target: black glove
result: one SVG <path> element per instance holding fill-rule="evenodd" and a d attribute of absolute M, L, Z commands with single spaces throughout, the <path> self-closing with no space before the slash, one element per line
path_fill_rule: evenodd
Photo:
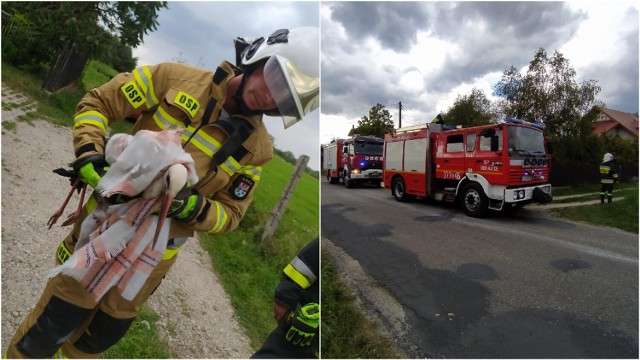
<path fill-rule="evenodd" d="M 189 221 L 194 218 L 197 212 L 200 208 L 203 200 L 201 195 L 197 191 L 185 186 L 175 196 L 167 214 L 168 217 L 175 217 L 176 219 Z"/>
<path fill-rule="evenodd" d="M 304 306 L 298 306 L 295 312 L 292 312 L 289 317 L 289 327 L 285 335 L 285 339 L 294 346 L 305 347 L 311 346 L 318 329 L 320 318 L 320 306 L 316 303 L 311 303 Z"/>

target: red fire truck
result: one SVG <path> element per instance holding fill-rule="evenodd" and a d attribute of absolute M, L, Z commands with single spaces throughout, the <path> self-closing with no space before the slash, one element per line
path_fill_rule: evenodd
<path fill-rule="evenodd" d="M 328 181 L 333 184 L 338 183 L 341 178 L 346 188 L 351 188 L 356 183 L 370 182 L 375 185 L 380 186 L 382 178 L 384 140 L 380 138 L 371 136 L 356 135 L 349 139 L 337 139 L 328 144 L 321 147 L 321 153 L 323 172 L 326 176 Z"/>
<path fill-rule="evenodd" d="M 513 207 L 520 207 L 531 202 L 545 203 L 552 201 L 552 190 L 549 182 L 550 166 L 550 157 L 543 132 L 539 126 L 520 120 L 506 117 L 504 123 L 443 131 L 440 124 L 423 124 L 399 129 L 385 136 L 385 150 L 384 185 L 398 201 L 408 201 L 418 196 L 432 198 L 438 201 L 459 202 L 467 215 L 478 217 L 486 215 L 489 210 L 500 210 Z"/>

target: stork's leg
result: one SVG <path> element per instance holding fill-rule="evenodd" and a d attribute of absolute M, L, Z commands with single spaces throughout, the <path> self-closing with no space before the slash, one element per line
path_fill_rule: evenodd
<path fill-rule="evenodd" d="M 49 229 L 56 223 L 58 219 L 63 213 L 72 195 L 76 190 L 80 184 L 80 180 L 78 177 L 74 183 L 71 189 L 62 205 L 50 218 L 47 224 L 48 226 L 49 224 Z"/>
<path fill-rule="evenodd" d="M 82 187 L 82 189 L 79 203 L 76 210 L 73 213 L 69 214 L 62 226 L 66 226 L 74 223 L 80 218 L 84 201 L 85 194 L 86 192 L 87 186 L 85 183 Z"/>

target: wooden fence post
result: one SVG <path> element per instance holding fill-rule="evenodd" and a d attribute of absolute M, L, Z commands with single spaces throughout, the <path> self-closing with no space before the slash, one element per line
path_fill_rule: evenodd
<path fill-rule="evenodd" d="M 301 155 L 298 159 L 293 173 L 280 199 L 272 211 L 271 216 L 265 227 L 265 229 L 261 237 L 261 242 L 263 242 L 275 233 L 282 216 L 288 206 L 288 202 L 295 188 L 300 177 L 305 169 L 310 158 L 306 155 Z"/>

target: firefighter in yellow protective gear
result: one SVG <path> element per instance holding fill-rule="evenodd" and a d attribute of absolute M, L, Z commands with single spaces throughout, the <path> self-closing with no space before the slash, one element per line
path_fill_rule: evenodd
<path fill-rule="evenodd" d="M 139 308 L 155 290 L 176 259 L 179 249 L 195 231 L 220 234 L 235 230 L 253 199 L 253 191 L 260 180 L 262 168 L 273 156 L 272 144 L 263 121 L 263 114 L 282 117 L 286 129 L 319 106 L 319 32 L 318 28 L 279 29 L 266 39 L 262 37 L 249 42 L 241 38 L 236 39 L 236 45 L 241 51 L 236 66 L 224 60 L 214 72 L 174 63 L 164 63 L 153 66 L 141 66 L 128 73 L 119 74 L 104 85 L 88 92 L 76 108 L 73 131 L 73 141 L 76 159 L 73 164 L 77 177 L 95 189 L 105 167 L 104 152 L 106 131 L 113 122 L 123 120 L 131 114 L 138 115 L 132 133 L 142 130 L 159 131 L 170 128 L 182 128 L 183 148 L 193 157 L 199 181 L 176 196 L 168 215 L 177 220 L 171 222 L 167 247 L 164 257 L 132 300 L 125 300 L 114 287 L 96 302 L 88 291 L 73 278 L 62 274 L 50 278 L 39 301 L 17 330 L 5 354 L 8 358 L 48 358 L 54 355 L 72 358 L 96 358 L 123 337 L 137 315 Z M 57 248 L 56 257 L 58 264 L 65 262 L 74 252 L 82 222 L 93 209 L 99 196 L 95 190 L 71 232 Z M 106 200 L 121 204 L 127 198 L 115 197 Z"/>
<path fill-rule="evenodd" d="M 617 166 L 611 153 L 606 153 L 603 158 L 603 161 L 599 167 L 601 178 L 601 189 L 600 196 L 601 204 L 605 204 L 605 196 L 607 199 L 607 203 L 612 203 L 612 195 L 613 191 L 614 183 L 619 181 L 619 171 Z"/>
<path fill-rule="evenodd" d="M 305 246 L 289 264 L 283 270 L 282 278 L 275 291 L 274 316 L 278 324 L 252 358 L 317 358 L 319 354 L 319 327 L 320 323 L 319 274 L 320 250 L 319 237 Z"/>

